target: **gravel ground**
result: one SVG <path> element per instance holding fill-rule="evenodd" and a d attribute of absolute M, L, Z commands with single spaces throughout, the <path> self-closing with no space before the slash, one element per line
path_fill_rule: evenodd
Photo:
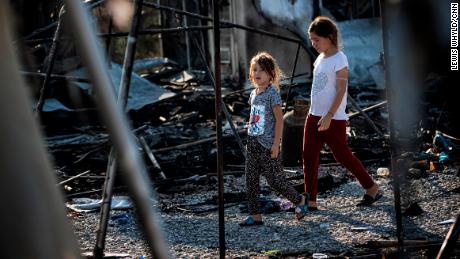
<path fill-rule="evenodd" d="M 264 225 L 244 228 L 238 226 L 238 222 L 244 217 L 237 203 L 229 204 L 225 211 L 225 222 L 227 258 L 268 258 L 270 254 L 280 254 L 302 258 L 316 252 L 324 253 L 333 256 L 359 254 L 360 246 L 371 240 L 396 240 L 396 227 L 392 186 L 390 178 L 375 176 L 377 181 L 384 191 L 384 197 L 371 207 L 358 208 L 354 205 L 364 192 L 356 181 L 349 181 L 332 190 L 319 195 L 320 210 L 311 212 L 301 221 L 296 221 L 292 211 L 282 211 L 264 215 Z M 205 210 L 207 207 L 212 209 L 213 205 L 198 206 L 205 201 L 216 197 L 217 192 L 201 186 L 195 192 L 160 195 L 161 204 L 170 209 L 161 211 L 164 232 L 171 252 L 175 258 L 217 258 L 219 254 L 218 243 L 218 216 L 216 210 L 198 213 L 191 212 L 190 208 Z M 443 240 L 451 224 L 439 224 L 439 222 L 456 217 L 460 202 L 460 179 L 457 175 L 457 170 L 445 170 L 441 173 L 429 173 L 428 177 L 415 180 L 403 187 L 408 194 L 403 203 L 417 203 L 423 211 L 420 215 L 404 217 L 405 239 Z M 127 258 L 151 258 L 150 254 L 139 227 L 133 210 L 112 212 L 106 243 L 106 252 L 127 254 Z M 69 217 L 73 223 L 76 235 L 80 243 L 82 252 L 91 252 L 95 243 L 95 233 L 99 218 L 99 213 L 81 213 L 69 212 Z M 244 185 L 244 177 L 225 176 L 225 192 L 241 192 Z M 277 199 L 272 193 L 265 198 Z M 266 183 L 262 181 L 263 190 L 267 190 Z M 217 188 L 216 184 L 208 188 Z"/>

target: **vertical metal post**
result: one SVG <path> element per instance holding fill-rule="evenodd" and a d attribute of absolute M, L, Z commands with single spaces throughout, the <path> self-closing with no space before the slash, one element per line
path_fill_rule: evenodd
<path fill-rule="evenodd" d="M 128 36 L 126 49 L 123 66 L 120 85 L 118 96 L 118 101 L 119 105 L 125 109 L 127 102 L 130 84 L 134 61 L 136 48 L 137 38 L 138 33 L 139 29 L 142 12 L 143 0 L 134 0 L 134 8 L 135 12 L 132 21 L 130 31 Z"/>
<path fill-rule="evenodd" d="M 231 128 L 233 134 L 237 142 L 244 157 L 246 158 L 247 154 L 246 149 L 244 146 L 242 141 L 233 123 L 232 118 L 223 100 L 222 101 L 222 110 Z M 207 72 L 211 79 L 213 87 L 216 88 L 216 82 L 214 77 L 208 64 L 207 63 L 204 52 L 203 51 L 200 47 L 198 42 L 194 36 L 192 36 L 192 40 L 196 47 L 205 65 Z"/>
<path fill-rule="evenodd" d="M 170 258 L 167 246 L 161 230 L 159 218 L 152 203 L 156 198 L 151 186 L 151 182 L 147 174 L 145 166 L 140 158 L 130 130 L 127 118 L 120 105 L 116 103 L 111 81 L 107 72 L 106 64 L 99 46 L 94 29 L 90 23 L 90 19 L 80 1 L 66 0 L 66 2 L 71 20 L 70 24 L 75 33 L 77 46 L 79 51 L 86 66 L 90 77 L 94 84 L 98 99 L 96 103 L 99 105 L 104 120 L 107 124 L 112 137 L 112 141 L 116 150 L 120 155 L 120 164 L 126 175 L 127 184 L 139 213 L 141 223 L 152 253 L 155 258 Z"/>
<path fill-rule="evenodd" d="M 207 30 L 206 33 L 204 30 L 199 33 L 200 37 L 200 42 L 201 48 L 203 51 L 206 50 L 205 35 L 205 34 L 209 35 Z M 200 15 L 205 15 L 204 13 L 206 10 L 206 16 L 208 12 L 207 8 L 205 11 L 203 0 L 197 0 L 195 1 L 199 1 L 199 5 Z M 199 26 L 203 26 L 208 24 L 207 22 L 203 22 L 203 19 L 198 19 L 199 23 Z M 208 56 L 204 55 L 204 62 L 209 65 L 208 61 L 207 57 Z"/>
<path fill-rule="evenodd" d="M 297 49 L 295 58 L 294 65 L 291 75 L 290 84 L 288 88 L 288 91 L 286 97 L 286 104 L 284 108 L 284 111 L 288 110 L 287 109 L 289 97 L 291 90 L 294 78 L 296 68 L 298 60 L 299 52 L 301 46 L 299 42 Z"/>
<path fill-rule="evenodd" d="M 208 30 L 207 33 L 208 44 L 207 44 L 209 56 L 210 64 L 215 64 L 215 59 L 214 54 L 216 50 L 214 49 L 215 47 L 213 33 L 215 33 L 211 30 Z M 208 20 L 208 24 L 207 25 L 209 26 L 214 24 L 214 20 Z M 215 68 L 215 66 L 211 66 L 211 69 L 214 74 L 216 73 Z M 209 0 L 208 3 L 212 3 L 218 0 Z M 211 10 L 209 10 L 209 13 L 211 13 Z"/>
<path fill-rule="evenodd" d="M 35 115 L 38 117 L 43 109 L 45 98 L 49 91 L 48 86 L 51 74 L 54 66 L 54 62 L 56 57 L 56 50 L 58 46 L 61 33 L 62 29 L 62 24 L 63 16 L 65 12 L 64 6 L 62 6 L 60 10 L 59 15 L 57 26 L 54 35 L 51 47 L 48 56 L 48 58 L 45 70 L 45 76 L 40 93 L 39 99 L 36 106 Z"/>
<path fill-rule="evenodd" d="M 214 20 L 213 24 L 214 52 L 215 78 L 215 111 L 216 117 L 217 159 L 218 188 L 219 212 L 219 246 L 220 258 L 225 258 L 225 235 L 224 212 L 224 192 L 223 169 L 223 157 L 222 134 L 222 121 L 221 112 L 222 108 L 221 87 L 221 75 L 220 52 L 220 37 L 219 0 L 213 0 L 213 16 Z"/>
<path fill-rule="evenodd" d="M 390 72 L 389 39 L 390 41 L 388 24 L 390 19 L 388 11 L 390 5 L 387 0 L 380 0 L 381 21 L 382 27 L 382 36 L 384 56 L 383 64 L 384 68 L 386 89 L 386 94 L 388 102 L 389 118 L 389 129 L 390 137 L 391 169 L 393 177 L 393 185 L 394 195 L 395 211 L 397 232 L 396 233 L 398 241 L 398 255 L 402 256 L 404 251 L 403 250 L 404 243 L 401 206 L 401 198 L 400 183 L 401 179 L 400 174 L 400 166 L 397 161 L 397 153 L 398 149 L 396 145 L 397 142 L 395 129 L 396 129 L 395 121 L 392 116 L 397 111 L 392 111 L 393 107 L 392 108 L 394 94 L 394 90 L 391 84 L 392 80 L 392 76 Z"/>
<path fill-rule="evenodd" d="M 113 189 L 117 168 L 116 156 L 117 152 L 112 148 L 109 155 L 106 178 L 104 184 L 102 201 L 100 213 L 100 220 L 98 228 L 96 232 L 96 244 L 93 251 L 94 258 L 103 258 L 108 223 L 110 215 L 111 203 L 113 193 Z M 136 47 L 137 38 L 140 22 L 139 22 L 142 10 L 142 6 L 143 0 L 136 0 L 134 3 L 134 10 L 130 31 L 128 37 L 122 72 L 118 94 L 118 103 L 124 110 L 126 106 L 127 102 L 132 71 Z"/>
<path fill-rule="evenodd" d="M 450 228 L 448 233 L 436 258 L 437 259 L 449 258 L 449 256 L 453 249 L 455 249 L 457 240 L 459 239 L 460 233 L 460 211 L 459 209 L 457 216 L 457 218 L 454 224 Z"/>
<path fill-rule="evenodd" d="M 164 56 L 162 37 L 162 34 L 160 33 L 156 35 L 158 36 L 158 42 L 159 54 L 160 56 Z M 158 12 L 158 26 L 162 26 L 162 12 L 161 10 L 157 10 Z M 160 4 L 160 0 L 156 0 L 156 4 L 158 5 Z"/>
<path fill-rule="evenodd" d="M 187 68 L 190 69 L 191 67 L 191 54 L 190 45 L 189 32 L 187 31 L 185 31 L 185 38 L 186 50 Z M 182 25 L 183 27 L 187 27 L 188 26 L 188 22 L 187 21 L 188 17 L 185 15 L 183 16 L 182 17 L 183 20 Z M 187 11 L 186 5 L 186 1 L 184 0 L 182 0 L 182 7 L 183 11 Z"/>
<path fill-rule="evenodd" d="M 21 68 L 14 46 L 12 28 L 15 27 L 10 10 L 9 1 L 0 1 L 0 83 L 2 81 L 0 99 L 0 116 L 2 120 L 0 131 L 0 202 L 4 208 L 0 216 L 0 240 L 1 258 L 10 258 L 57 259 L 61 258 L 74 259 L 81 258 L 78 243 L 73 233 L 63 205 L 64 201 L 62 194 L 56 187 L 56 176 L 52 165 L 43 142 L 43 136 L 31 110 L 28 88 L 19 72 Z M 27 163 L 23 159 L 27 157 Z"/>
<path fill-rule="evenodd" d="M 111 69 L 111 38 L 113 37 L 107 37 L 105 42 L 106 48 L 107 63 Z M 112 16 L 113 15 L 109 14 L 109 18 L 108 33 L 111 34 L 113 30 L 113 21 Z"/>
<path fill-rule="evenodd" d="M 235 36 L 236 28 L 231 28 L 230 35 L 230 49 L 231 61 L 232 75 L 233 75 L 237 76 L 239 71 L 238 72 L 238 68 L 240 64 L 238 58 L 239 53 L 238 48 L 236 43 L 235 45 Z M 235 21 L 236 23 L 236 15 L 237 11 L 235 9 L 235 1 L 230 0 L 230 4 L 229 9 L 229 13 L 230 21 L 234 23 Z"/>
<path fill-rule="evenodd" d="M 104 254 L 105 244 L 108 222 L 110 214 L 111 204 L 113 192 L 113 188 L 115 180 L 115 175 L 117 167 L 116 154 L 114 148 L 111 148 L 109 155 L 105 179 L 102 196 L 102 202 L 100 212 L 100 219 L 98 227 L 96 230 L 96 242 L 95 246 L 93 250 L 93 257 L 97 259 L 103 258 Z"/>

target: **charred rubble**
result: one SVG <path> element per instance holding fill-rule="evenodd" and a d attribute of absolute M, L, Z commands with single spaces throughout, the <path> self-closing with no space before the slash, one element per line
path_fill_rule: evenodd
<path fill-rule="evenodd" d="M 144 138 L 158 161 L 159 167 L 150 163 L 148 156 L 144 157 L 152 178 L 159 191 L 164 190 L 160 185 L 167 182 L 169 187 L 174 179 L 186 179 L 195 175 L 207 176 L 208 181 L 215 172 L 216 151 L 215 144 L 214 100 L 212 88 L 204 82 L 189 74 L 188 80 L 183 82 L 172 80 L 167 76 L 158 80 L 159 75 L 155 75 L 160 86 L 174 94 L 174 96 L 147 105 L 137 110 L 130 110 L 129 114 L 136 135 Z M 98 189 L 102 186 L 110 145 L 107 132 L 97 119 L 88 124 L 71 119 L 67 125 L 63 124 L 63 118 L 76 115 L 62 111 L 46 114 L 47 122 L 44 126 L 47 133 L 47 145 L 54 158 L 58 174 L 62 180 L 87 170 L 92 170 L 87 175 L 68 183 L 66 193 L 72 196 L 76 193 L 88 191 L 93 188 Z M 378 163 L 378 166 L 387 166 L 389 161 L 388 138 L 374 131 L 365 120 L 355 115 L 351 120 L 349 135 L 350 144 L 357 155 L 367 163 Z M 224 98 L 238 132 L 244 141 L 246 136 L 245 127 L 249 112 L 247 102 L 250 89 L 234 90 L 231 85 L 225 89 Z M 226 122 L 224 126 L 224 156 L 226 173 L 244 175 L 244 157 Z M 381 102 L 383 93 L 371 87 L 356 89 L 357 102 L 364 108 Z M 383 132 L 387 131 L 385 124 L 387 117 L 386 109 L 382 108 L 369 112 L 369 116 Z M 290 92 L 291 96 L 306 95 L 308 84 L 297 86 Z M 326 150 L 320 163 L 327 164 L 334 164 L 335 160 L 330 152 Z M 293 98 L 287 102 L 287 111 L 293 110 Z M 158 174 L 162 170 L 168 180 L 165 182 Z M 287 86 L 282 92 L 282 97 L 286 98 Z M 188 72 L 180 71 L 174 76 L 179 76 Z M 209 183 L 202 179 L 201 184 Z M 349 107 L 352 114 L 353 107 Z M 98 117 L 94 113 L 91 117 Z M 182 180 L 176 183 L 183 184 Z"/>

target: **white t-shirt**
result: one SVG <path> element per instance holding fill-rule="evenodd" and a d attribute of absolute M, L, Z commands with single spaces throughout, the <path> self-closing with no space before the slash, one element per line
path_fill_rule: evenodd
<path fill-rule="evenodd" d="M 311 99 L 310 114 L 317 116 L 323 116 L 327 114 L 332 104 L 336 94 L 336 72 L 348 66 L 347 56 L 341 51 L 339 51 L 333 55 L 328 57 L 324 57 L 324 54 L 320 54 L 314 62 L 313 81 L 311 91 Z M 345 111 L 347 100 L 347 93 L 346 91 L 338 109 L 332 119 L 339 120 L 348 120 L 348 117 Z"/>

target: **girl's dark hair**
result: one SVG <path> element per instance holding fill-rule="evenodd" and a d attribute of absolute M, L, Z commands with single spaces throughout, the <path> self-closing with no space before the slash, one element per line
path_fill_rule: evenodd
<path fill-rule="evenodd" d="M 260 52 L 253 56 L 250 62 L 249 74 L 249 78 L 253 85 L 254 86 L 256 85 L 254 79 L 254 74 L 253 70 L 256 63 L 257 64 L 265 71 L 269 74 L 270 78 L 270 82 L 275 86 L 279 93 L 280 89 L 279 83 L 282 77 L 284 76 L 282 71 L 277 63 L 275 58 L 270 54 L 267 52 Z"/>
<path fill-rule="evenodd" d="M 317 16 L 311 23 L 308 29 L 308 33 L 314 32 L 316 34 L 321 37 L 328 38 L 330 39 L 332 44 L 336 47 L 339 48 L 339 31 L 337 26 L 335 22 L 329 18 L 324 16 Z"/>

